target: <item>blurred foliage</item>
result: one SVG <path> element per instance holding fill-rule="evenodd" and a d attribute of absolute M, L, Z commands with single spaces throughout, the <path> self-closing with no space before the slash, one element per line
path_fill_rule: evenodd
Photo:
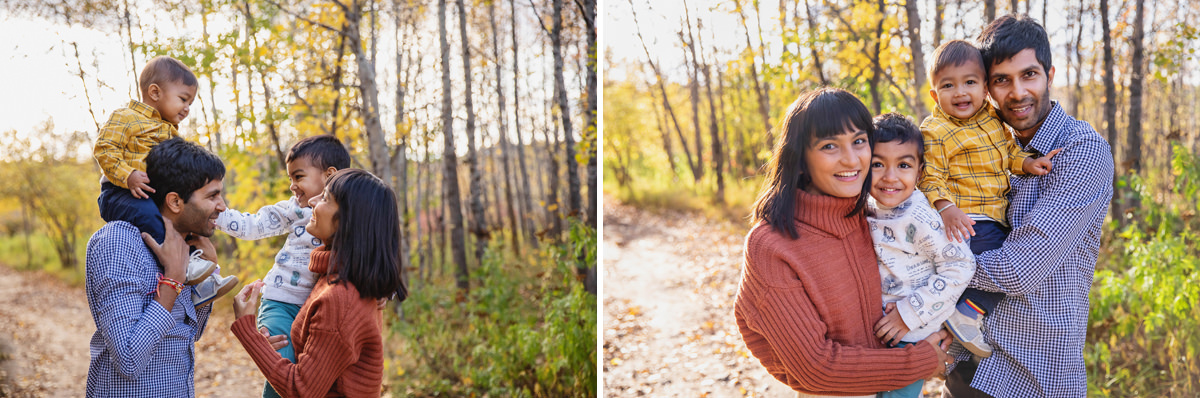
<path fill-rule="evenodd" d="M 575 258 L 594 259 L 596 254 L 595 230 L 574 221 L 570 239 L 562 246 L 550 246 L 525 258 L 508 258 L 497 240 L 493 240 L 482 265 L 472 271 L 472 279 L 479 282 L 466 297 L 457 296 L 448 275 L 445 281 L 414 292 L 404 304 L 406 311 L 402 322 L 390 322 L 390 328 L 401 338 L 392 345 L 394 362 L 388 373 L 391 392 L 405 396 L 593 397 L 596 391 L 596 296 L 585 292 L 582 284 L 575 280 Z"/>
<path fill-rule="evenodd" d="M 1123 178 L 1122 183 L 1141 193 L 1141 207 L 1135 220 L 1119 231 L 1106 248 L 1097 269 L 1091 295 L 1090 322 L 1085 353 L 1089 376 L 1089 396 L 1113 397 L 1136 396 L 1195 396 L 1200 393 L 1200 335 L 1194 332 L 1200 329 L 1200 231 L 1200 219 L 1195 218 L 1200 205 L 1195 199 L 1200 185 L 1200 161 L 1183 147 L 1176 144 L 1172 163 L 1175 180 L 1173 194 L 1192 199 L 1166 204 L 1155 201 L 1142 180 L 1135 177 Z"/>

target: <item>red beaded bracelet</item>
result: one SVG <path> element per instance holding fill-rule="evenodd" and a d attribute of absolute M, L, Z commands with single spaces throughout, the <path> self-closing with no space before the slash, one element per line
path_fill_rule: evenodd
<path fill-rule="evenodd" d="M 183 289 L 183 284 L 171 278 L 166 277 L 159 273 L 158 279 L 158 283 L 168 285 L 176 290 L 177 294 L 181 294 Z"/>

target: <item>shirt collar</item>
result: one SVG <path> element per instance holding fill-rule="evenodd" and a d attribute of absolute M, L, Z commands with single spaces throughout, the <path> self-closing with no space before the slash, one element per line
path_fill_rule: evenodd
<path fill-rule="evenodd" d="M 1068 118 L 1065 112 L 1057 101 L 1052 101 L 1052 105 L 1046 117 L 1028 145 L 1024 145 L 1023 149 L 1041 154 L 1044 154 L 1058 147 L 1057 142 L 1062 131 L 1062 127 Z"/>
<path fill-rule="evenodd" d="M 178 125 L 170 122 L 161 116 L 157 109 L 143 102 L 136 100 L 131 100 L 128 107 L 135 112 L 153 120 L 157 120 L 171 125 L 178 128 Z"/>

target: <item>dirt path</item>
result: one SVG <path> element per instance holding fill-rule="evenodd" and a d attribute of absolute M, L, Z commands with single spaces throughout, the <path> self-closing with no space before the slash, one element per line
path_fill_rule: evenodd
<path fill-rule="evenodd" d="M 604 367 L 605 395 L 609 397 L 653 396 L 658 397 L 794 397 L 795 393 L 769 375 L 749 353 L 738 333 L 732 312 L 740 270 L 742 238 L 745 232 L 734 225 L 709 221 L 683 214 L 653 214 L 625 205 L 606 196 L 603 242 L 604 264 Z"/>
<path fill-rule="evenodd" d="M 749 227 L 704 219 L 697 216 L 678 213 L 656 214 L 622 204 L 607 196 L 604 203 L 603 257 L 604 261 L 604 383 L 606 397 L 795 397 L 795 393 L 769 375 L 749 353 L 738 332 L 732 311 L 740 275 L 743 238 Z M 926 397 L 934 397 L 942 382 L 935 380 L 926 383 Z"/>
<path fill-rule="evenodd" d="M 89 341 L 96 328 L 83 289 L 70 286 L 51 276 L 38 272 L 23 272 L 0 266 L 0 397 L 83 397 L 89 360 Z M 262 378 L 257 369 L 228 329 L 232 319 L 229 298 L 217 300 L 216 312 L 210 317 L 204 336 L 196 345 L 197 358 L 195 378 L 197 397 L 247 397 L 261 394 Z"/>

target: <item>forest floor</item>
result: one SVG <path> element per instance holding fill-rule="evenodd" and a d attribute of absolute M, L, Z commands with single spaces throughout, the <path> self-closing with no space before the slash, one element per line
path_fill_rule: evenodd
<path fill-rule="evenodd" d="M 71 286 L 49 274 L 37 271 L 19 271 L 0 265 L 0 397 L 78 397 L 84 395 L 89 361 L 89 341 L 96 328 L 88 307 L 84 288 Z M 229 298 L 217 300 L 215 311 L 209 319 L 204 335 L 196 344 L 196 362 L 195 381 L 197 397 L 248 397 L 261 395 L 263 378 L 252 361 L 229 330 L 233 318 Z"/>
<path fill-rule="evenodd" d="M 603 377 L 606 397 L 795 397 L 795 392 L 769 375 L 747 349 L 738 331 L 733 312 L 742 263 L 742 243 L 749 226 L 707 219 L 698 215 L 669 211 L 647 211 L 620 202 L 607 195 L 604 202 L 604 228 L 602 240 L 604 275 L 604 344 Z M 933 379 L 925 384 L 926 397 L 938 397 L 942 381 Z"/>

